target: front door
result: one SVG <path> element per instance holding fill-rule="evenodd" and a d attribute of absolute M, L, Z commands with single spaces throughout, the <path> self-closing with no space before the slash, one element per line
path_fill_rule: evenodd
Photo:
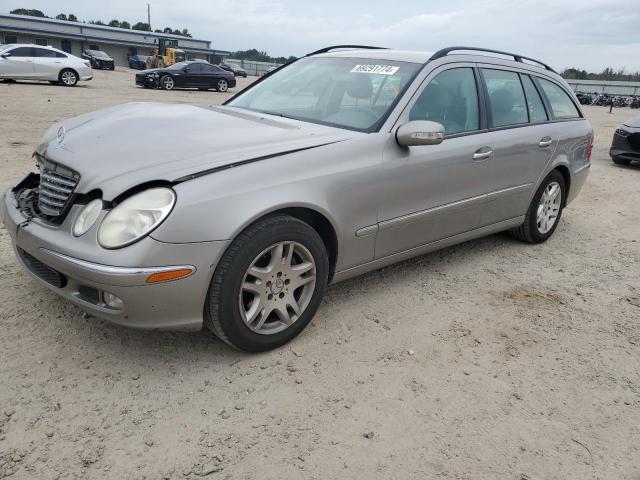
<path fill-rule="evenodd" d="M 427 120 L 441 123 L 445 128 L 445 139 L 440 145 L 400 147 L 392 134 L 384 151 L 385 187 L 381 195 L 379 211 L 379 225 L 375 255 L 380 258 L 469 231 L 478 227 L 487 192 L 492 188 L 491 170 L 493 158 L 493 133 L 489 132 L 481 125 L 477 76 L 472 65 L 436 69 L 425 81 L 425 86 L 414 98 L 401 117 L 399 124 L 414 120 Z"/>
<path fill-rule="evenodd" d="M 0 57 L 0 76 L 10 78 L 20 79 L 23 78 L 31 78 L 34 73 L 34 68 L 32 47 L 19 47 L 7 51 L 3 51 Z"/>

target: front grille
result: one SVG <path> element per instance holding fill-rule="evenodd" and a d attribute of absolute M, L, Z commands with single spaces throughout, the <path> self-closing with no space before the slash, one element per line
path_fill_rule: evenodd
<path fill-rule="evenodd" d="M 70 200 L 76 186 L 79 180 L 80 176 L 77 172 L 38 156 L 38 167 L 40 171 L 40 182 L 38 190 L 38 209 L 44 214 L 48 216 L 57 217 L 63 214 L 69 206 Z"/>
<path fill-rule="evenodd" d="M 58 288 L 63 288 L 66 284 L 66 277 L 61 273 L 45 264 L 24 250 L 18 247 L 18 253 L 20 256 L 27 269 L 44 281 Z"/>
<path fill-rule="evenodd" d="M 628 139 L 629 142 L 632 147 L 640 150 L 640 131 L 639 133 L 635 133 L 629 136 Z"/>

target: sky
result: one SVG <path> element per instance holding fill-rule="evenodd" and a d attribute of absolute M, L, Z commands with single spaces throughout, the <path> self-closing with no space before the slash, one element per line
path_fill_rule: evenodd
<path fill-rule="evenodd" d="M 597 72 L 609 66 L 615 69 L 624 68 L 628 71 L 640 71 L 640 0 L 398 0 L 394 2 L 374 0 L 241 0 L 150 0 L 152 28 L 188 28 L 194 37 L 211 40 L 214 48 L 233 51 L 254 48 L 268 52 L 272 56 L 299 56 L 327 45 L 355 43 L 414 50 L 434 51 L 447 46 L 476 46 L 509 51 L 542 60 L 559 70 L 570 66 Z M 146 21 L 146 0 L 1 0 L 0 12 L 7 13 L 15 8 L 35 8 L 52 17 L 60 13 L 73 13 L 81 20 L 101 19 L 106 22 L 114 18 L 131 22 Z"/>

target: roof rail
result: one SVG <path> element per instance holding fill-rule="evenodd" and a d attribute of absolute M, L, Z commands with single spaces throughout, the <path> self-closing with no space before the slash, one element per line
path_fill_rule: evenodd
<path fill-rule="evenodd" d="M 517 54 L 497 50 L 474 47 L 457 46 L 455 47 L 447 47 L 436 52 L 430 57 L 429 61 L 444 57 L 452 52 L 461 50 L 486 52 L 498 54 L 513 57 L 514 61 L 524 63 L 523 60 L 527 60 L 538 64 L 551 72 L 557 73 L 555 70 L 546 64 L 538 60 L 532 58 Z"/>
<path fill-rule="evenodd" d="M 335 45 L 333 46 L 329 46 L 307 54 L 304 56 L 312 56 L 317 54 L 326 53 L 332 50 L 337 49 L 386 49 L 386 47 L 382 47 L 362 45 Z"/>

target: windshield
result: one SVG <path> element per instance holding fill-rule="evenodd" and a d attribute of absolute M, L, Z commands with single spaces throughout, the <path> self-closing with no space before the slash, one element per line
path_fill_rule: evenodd
<path fill-rule="evenodd" d="M 230 100 L 226 105 L 306 121 L 362 131 L 374 131 L 386 118 L 396 100 L 420 68 L 420 64 L 394 61 L 356 58 L 327 58 L 309 57 L 300 60 L 276 72 L 251 88 Z"/>
<path fill-rule="evenodd" d="M 102 58 L 106 59 L 110 58 L 107 54 L 101 51 L 95 50 L 89 50 L 90 54 L 97 58 Z"/>

